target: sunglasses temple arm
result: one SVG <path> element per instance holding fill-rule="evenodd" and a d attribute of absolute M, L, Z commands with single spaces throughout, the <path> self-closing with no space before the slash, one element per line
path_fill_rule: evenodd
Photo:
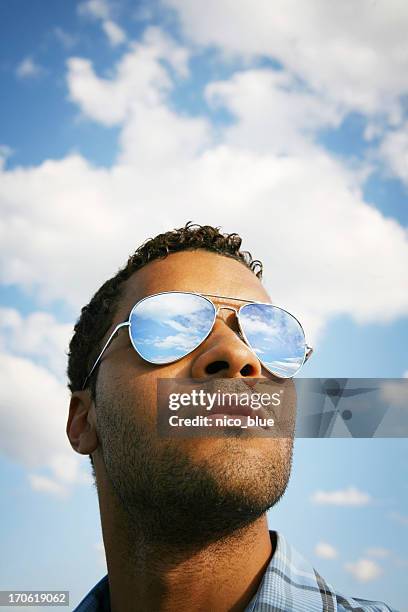
<path fill-rule="evenodd" d="M 313 348 L 309 346 L 306 346 L 306 351 L 305 362 L 310 358 L 313 352 Z"/>
<path fill-rule="evenodd" d="M 82 390 L 86 389 L 86 384 L 89 379 L 100 361 L 105 351 L 108 347 L 110 343 L 120 328 L 131 325 L 129 321 L 126 321 L 119 324 L 115 327 L 101 351 L 92 368 L 86 378 L 83 384 Z"/>

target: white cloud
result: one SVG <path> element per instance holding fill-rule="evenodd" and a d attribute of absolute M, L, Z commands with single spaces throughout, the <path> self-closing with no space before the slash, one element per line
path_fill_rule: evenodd
<path fill-rule="evenodd" d="M 337 551 L 333 546 L 326 542 L 319 542 L 316 546 L 314 551 L 316 555 L 322 558 L 329 559 L 333 559 L 337 557 L 338 556 L 338 552 Z"/>
<path fill-rule="evenodd" d="M 261 69 L 250 69 L 235 73 L 229 80 L 213 82 L 206 87 L 206 97 L 213 107 L 225 107 L 237 119 L 232 125 L 228 124 L 223 130 L 223 142 L 243 148 L 249 147 L 257 151 L 273 152 L 277 154 L 300 153 L 307 154 L 313 145 L 314 138 L 318 130 L 329 127 L 338 127 L 344 114 L 339 107 L 327 99 L 317 97 L 303 86 L 289 73 L 281 70 Z"/>
<path fill-rule="evenodd" d="M 394 551 L 387 548 L 381 547 L 372 547 L 367 549 L 366 550 L 366 556 L 372 557 L 380 559 L 387 559 L 387 567 L 391 564 L 396 567 L 400 568 L 404 568 L 408 566 L 408 559 L 398 556 Z M 408 524 L 408 518 L 407 521 Z"/>
<path fill-rule="evenodd" d="M 0 308 L 0 348 L 14 355 L 25 356 L 33 358 L 44 365 L 62 381 L 65 381 L 65 375 L 67 358 L 66 354 L 73 329 L 73 324 L 59 324 L 53 315 L 45 312 L 34 312 L 26 317 L 22 317 L 17 310 L 8 308 Z"/>
<path fill-rule="evenodd" d="M 378 578 L 383 572 L 382 568 L 375 562 L 370 559 L 361 558 L 355 562 L 348 562 L 344 564 L 345 569 L 354 576 L 357 581 L 365 583 L 372 581 Z"/>
<path fill-rule="evenodd" d="M 396 117 L 399 110 L 399 97 L 408 92 L 408 61 L 406 32 L 408 27 L 408 14 L 404 0 L 395 0 L 392 12 L 385 1 L 372 2 L 364 0 L 357 7 L 349 3 L 328 4 L 325 0 L 314 0 L 301 4 L 293 0 L 278 0 L 272 3 L 268 0 L 260 0 L 255 11 L 251 0 L 243 0 L 233 3 L 228 0 L 210 0 L 206 3 L 204 12 L 201 0 L 166 0 L 167 5 L 176 9 L 187 37 L 202 45 L 214 45 L 225 53 L 248 57 L 270 57 L 281 63 L 289 71 L 304 80 L 316 91 L 351 109 L 370 114 L 378 113 Z"/>
<path fill-rule="evenodd" d="M 82 469 L 83 460 L 72 450 L 65 432 L 66 421 L 68 414 L 69 393 L 66 387 L 66 373 L 68 344 L 73 331 L 73 323 L 61 324 L 48 312 L 34 312 L 24 317 L 17 310 L 10 308 L 0 308 L 0 445 L 2 453 L 29 470 L 28 479 L 34 490 L 65 497 L 75 484 L 90 484 L 92 480 L 89 474 Z"/>
<path fill-rule="evenodd" d="M 81 458 L 73 452 L 65 433 L 65 429 L 68 412 L 69 395 L 66 385 L 67 348 L 73 329 L 73 324 L 59 324 L 53 315 L 45 312 L 34 312 L 25 317 L 13 308 L 0 308 L 0 446 L 4 455 L 27 468 L 29 483 L 34 490 L 65 498 L 75 484 L 91 484 L 92 478 L 83 470 Z"/>
<path fill-rule="evenodd" d="M 403 182 L 408 184 L 408 120 L 396 129 L 391 131 L 386 134 L 379 148 L 379 154 L 385 163 L 389 171 L 403 181 Z"/>
<path fill-rule="evenodd" d="M 182 76 L 188 76 L 188 54 L 186 49 L 177 46 L 173 40 L 153 26 L 147 30 L 141 43 L 133 43 L 130 50 L 123 55 L 116 68 L 114 78 L 106 79 L 98 77 L 95 73 L 91 62 L 81 58 L 71 58 L 68 62 L 67 82 L 71 98 L 80 108 L 84 115 L 104 125 L 126 124 L 134 120 L 134 116 L 167 111 L 171 119 L 181 124 L 181 119 L 165 107 L 165 96 L 172 88 L 172 81 L 160 61 L 165 60 Z M 148 127 L 154 132 L 155 125 L 153 121 Z M 186 121 L 186 125 L 192 128 L 195 123 Z M 166 127 L 171 127 L 170 121 Z"/>
<path fill-rule="evenodd" d="M 173 336 L 169 335 L 162 339 L 157 339 L 152 342 L 155 348 L 170 349 L 182 347 L 186 350 L 191 350 L 198 344 L 199 338 L 194 336 L 190 334 L 181 333 Z"/>
<path fill-rule="evenodd" d="M 70 453 L 68 454 L 62 452 L 54 454 L 49 460 L 49 466 L 58 481 L 68 485 L 73 485 L 77 483 L 87 484 L 91 484 L 93 481 L 89 473 L 80 470 L 80 464 L 76 455 L 70 448 Z"/>
<path fill-rule="evenodd" d="M 56 38 L 61 44 L 65 49 L 71 49 L 75 45 L 77 41 L 76 37 L 71 34 L 60 27 L 56 26 L 53 31 Z"/>
<path fill-rule="evenodd" d="M 44 70 L 40 65 L 36 63 L 32 57 L 26 57 L 19 63 L 16 69 L 16 75 L 21 79 L 26 79 L 35 78 L 39 76 Z"/>
<path fill-rule="evenodd" d="M 243 119 L 243 123 L 226 130 L 227 138 L 242 144 L 253 128 L 259 146 L 264 146 L 270 132 L 275 136 L 275 144 L 292 149 L 306 144 L 304 136 L 316 121 L 322 127 L 335 127 L 350 112 L 362 113 L 368 123 L 363 135 L 368 141 L 379 137 L 380 144 L 374 142 L 370 156 L 389 172 L 408 184 L 408 153 L 407 124 L 404 120 L 405 99 L 408 93 L 408 46 L 406 34 L 408 26 L 408 13 L 404 0 L 395 0 L 392 12 L 384 0 L 364 0 L 355 6 L 349 3 L 337 3 L 332 7 L 324 0 L 312 0 L 299 6 L 296 0 L 278 0 L 272 3 L 267 0 L 260 0 L 255 11 L 250 0 L 232 3 L 228 0 L 209 0 L 203 12 L 200 0 L 165 0 L 165 4 L 175 9 L 187 39 L 196 44 L 219 49 L 222 57 L 240 57 L 247 64 L 266 57 L 276 62 L 283 70 L 281 79 L 291 81 L 290 95 L 270 95 L 269 114 L 263 106 L 269 102 L 258 78 L 251 82 L 250 71 L 245 79 L 249 89 L 247 96 L 243 83 L 229 82 L 227 86 L 214 84 L 223 105 L 226 100 L 230 109 Z M 250 100 L 250 108 L 245 107 Z"/>
<path fill-rule="evenodd" d="M 13 459 L 18 460 L 31 467 L 36 467 L 47 461 L 50 456 L 60 452 L 64 447 L 68 449 L 68 441 L 65 436 L 64 425 L 68 402 L 68 394 L 64 386 L 55 379 L 45 368 L 36 365 L 28 359 L 14 356 L 1 352 L 0 357 L 1 396 L 0 400 L 1 436 L 1 445 L 2 451 Z"/>
<path fill-rule="evenodd" d="M 107 0 L 85 0 L 78 5 L 78 14 L 101 22 L 101 26 L 111 46 L 116 47 L 126 42 L 127 37 L 125 32 L 112 18 L 112 4 Z"/>
<path fill-rule="evenodd" d="M 126 34 L 122 28 L 118 24 L 111 20 L 106 20 L 102 22 L 102 27 L 108 39 L 109 43 L 113 46 L 117 46 L 123 44 L 126 40 Z"/>
<path fill-rule="evenodd" d="M 311 501 L 318 504 L 323 504 L 341 506 L 363 506 L 368 504 L 372 501 L 372 497 L 367 493 L 361 491 L 355 487 L 351 486 L 346 489 L 334 491 L 317 491 L 311 496 Z"/>
<path fill-rule="evenodd" d="M 77 10 L 79 15 L 102 20 L 109 19 L 111 12 L 110 2 L 107 0 L 84 0 L 78 4 Z"/>
<path fill-rule="evenodd" d="M 403 378 L 408 378 L 408 370 L 406 370 L 403 374 Z"/>
<path fill-rule="evenodd" d="M 83 469 L 83 463 L 70 446 L 65 432 L 66 420 L 68 412 L 69 395 L 67 389 L 51 374 L 42 366 L 37 365 L 28 359 L 11 355 L 0 350 L 0 446 L 3 454 L 13 461 L 26 467 L 29 472 L 28 478 L 31 485 L 35 490 L 45 492 L 59 496 L 68 494 L 73 484 L 90 482 L 90 477 Z"/>
<path fill-rule="evenodd" d="M 35 491 L 45 492 L 51 494 L 55 496 L 64 498 L 67 496 L 67 492 L 66 488 L 56 481 L 50 478 L 43 476 L 34 474 L 30 474 L 29 479 L 31 486 Z"/>

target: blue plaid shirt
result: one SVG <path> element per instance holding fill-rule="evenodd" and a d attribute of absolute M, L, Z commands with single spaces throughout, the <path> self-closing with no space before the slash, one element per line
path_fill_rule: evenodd
<path fill-rule="evenodd" d="M 247 612 L 398 612 L 397 610 L 381 602 L 348 597 L 341 594 L 324 580 L 320 575 L 285 539 L 282 535 L 275 532 L 270 532 L 272 540 L 276 539 L 276 547 L 257 592 L 245 610 Z M 111 612 L 110 604 L 108 576 L 105 576 L 88 594 L 73 612 Z"/>

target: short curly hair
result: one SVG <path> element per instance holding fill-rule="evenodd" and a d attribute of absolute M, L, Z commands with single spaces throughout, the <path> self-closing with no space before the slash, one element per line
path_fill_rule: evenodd
<path fill-rule="evenodd" d="M 169 254 L 181 251 L 202 249 L 236 259 L 248 267 L 258 278 L 262 278 L 263 265 L 259 260 L 254 260 L 249 252 L 240 250 L 242 239 L 237 233 L 226 234 L 220 233 L 220 228 L 188 222 L 185 226 L 158 235 L 145 241 L 129 258 L 125 266 L 118 271 L 116 275 L 105 282 L 97 291 L 87 305 L 82 308 L 80 316 L 74 327 L 74 332 L 69 345 L 67 374 L 68 378 L 68 388 L 72 393 L 82 389 L 86 377 L 101 350 L 101 341 L 111 326 L 119 303 L 122 296 L 123 284 L 135 272 L 153 260 L 165 258 Z M 96 397 L 96 383 L 98 368 L 87 381 L 93 401 Z"/>

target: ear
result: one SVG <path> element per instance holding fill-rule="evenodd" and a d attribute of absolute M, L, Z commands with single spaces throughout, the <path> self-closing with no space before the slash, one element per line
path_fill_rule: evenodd
<path fill-rule="evenodd" d="M 89 390 L 77 391 L 73 393 L 70 400 L 69 413 L 66 430 L 72 448 L 77 452 L 81 454 L 88 455 L 94 452 L 98 445 L 98 440 L 96 426 L 96 421 L 94 407 Z"/>

